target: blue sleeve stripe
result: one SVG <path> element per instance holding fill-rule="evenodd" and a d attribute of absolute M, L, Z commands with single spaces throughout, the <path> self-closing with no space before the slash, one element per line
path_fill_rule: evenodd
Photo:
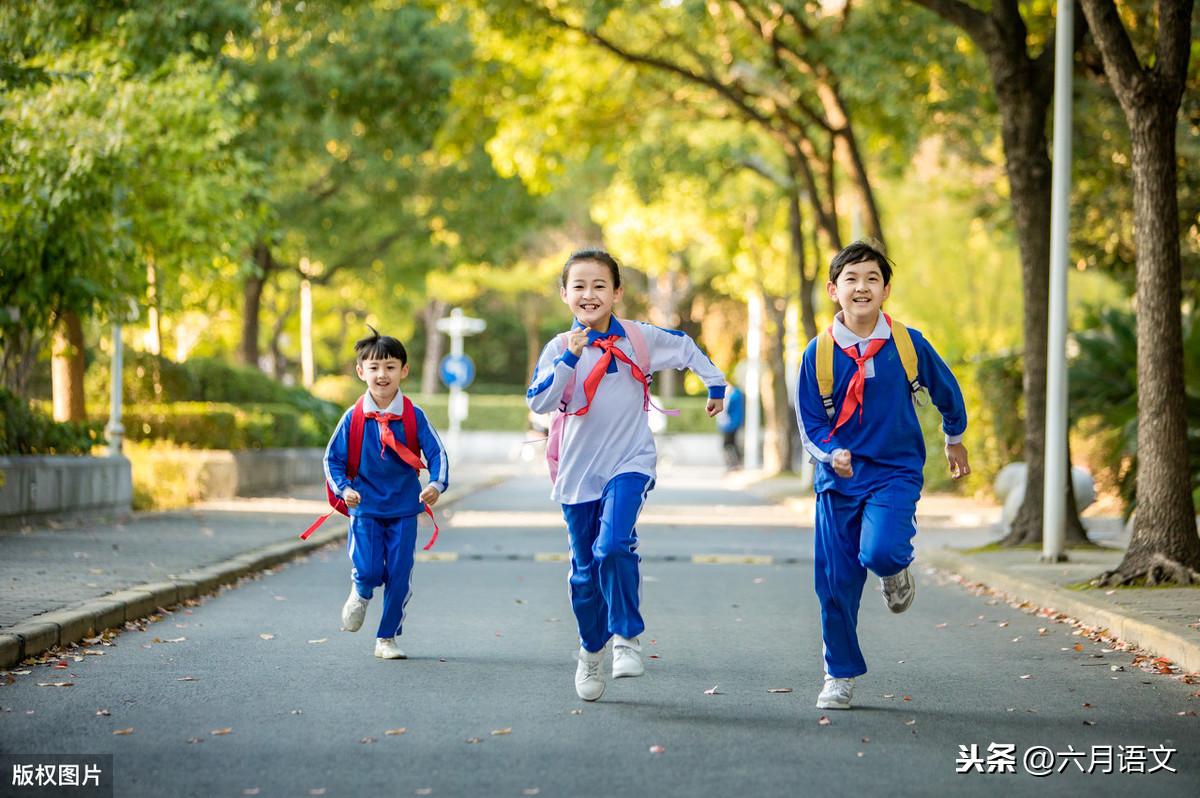
<path fill-rule="evenodd" d="M 685 332 L 681 330 L 663 328 L 657 325 L 653 325 L 658 329 L 668 334 L 681 337 L 687 336 Z"/>

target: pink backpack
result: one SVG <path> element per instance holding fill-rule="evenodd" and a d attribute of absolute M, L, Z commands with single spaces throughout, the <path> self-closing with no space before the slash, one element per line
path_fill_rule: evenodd
<path fill-rule="evenodd" d="M 561 442 L 567 416 L 566 410 L 572 398 L 578 375 L 574 374 L 565 387 L 557 410 L 553 412 L 547 440 L 546 458 L 552 484 L 557 478 Z M 629 340 L 634 352 L 634 359 L 648 379 L 650 374 L 650 358 L 645 339 L 637 323 L 622 319 L 617 319 Z M 566 350 L 568 334 L 563 332 L 556 339 L 564 352 Z M 652 404 L 649 399 L 649 383 L 644 386 L 646 397 L 643 409 L 647 412 Z M 667 415 L 679 415 L 679 410 L 665 410 L 655 407 Z"/>

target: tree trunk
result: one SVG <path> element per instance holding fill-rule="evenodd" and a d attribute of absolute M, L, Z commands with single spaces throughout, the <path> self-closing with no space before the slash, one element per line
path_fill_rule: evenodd
<path fill-rule="evenodd" d="M 149 341 L 148 351 L 154 356 L 151 362 L 151 376 L 153 391 L 157 403 L 161 401 L 163 391 L 161 373 L 162 335 L 156 265 L 153 253 L 149 252 L 147 256 L 147 294 Z"/>
<path fill-rule="evenodd" d="M 430 299 L 422 311 L 422 318 L 425 326 L 426 344 L 421 377 L 421 392 L 425 395 L 432 395 L 438 391 L 438 371 L 443 352 L 443 340 L 441 332 L 437 328 L 437 322 L 445 315 L 448 305 L 445 301 Z"/>
<path fill-rule="evenodd" d="M 808 270 L 804 237 L 801 200 L 798 187 L 793 178 L 793 187 L 788 193 L 789 221 L 789 232 L 793 256 L 795 260 L 799 282 L 799 303 L 805 343 L 817 336 L 816 314 L 813 299 L 815 275 L 810 275 Z"/>
<path fill-rule="evenodd" d="M 1200 545 L 1192 502 L 1188 453 L 1181 315 L 1182 297 L 1175 140 L 1177 118 L 1189 57 L 1191 1 L 1159 4 L 1157 43 L 1151 69 L 1142 67 L 1113 4 L 1089 0 L 1082 5 L 1104 61 L 1105 71 L 1122 107 L 1131 134 L 1136 256 L 1138 413 L 1136 490 L 1137 502 L 1133 533 L 1125 556 L 1116 569 L 1100 575 L 1096 581 L 1100 585 L 1127 584 L 1142 578 L 1150 585 L 1166 582 L 1200 583 Z"/>
<path fill-rule="evenodd" d="M 241 356 L 242 364 L 252 368 L 259 369 L 259 345 L 261 304 L 265 286 L 275 265 L 269 246 L 264 242 L 260 241 L 255 244 L 253 253 L 256 269 L 254 273 L 247 276 L 244 287 L 244 301 Z"/>
<path fill-rule="evenodd" d="M 60 314 L 56 325 L 52 349 L 52 378 L 53 416 L 56 421 L 86 421 L 84 382 L 84 343 L 81 319 L 75 312 L 67 311 Z"/>
<path fill-rule="evenodd" d="M 787 302 L 785 298 L 764 293 L 764 316 L 763 359 L 765 366 L 761 379 L 762 402 L 764 411 L 764 433 L 763 468 L 766 473 L 776 473 L 790 469 L 792 458 L 790 430 L 793 424 L 787 393 L 785 354 L 785 339 Z"/>

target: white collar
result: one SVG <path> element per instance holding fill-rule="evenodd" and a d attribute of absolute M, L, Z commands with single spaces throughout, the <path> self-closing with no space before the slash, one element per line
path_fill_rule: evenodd
<path fill-rule="evenodd" d="M 363 409 L 364 413 L 371 413 L 384 412 L 395 415 L 401 415 L 403 411 L 404 396 L 403 392 L 398 389 L 396 395 L 388 407 L 382 410 L 378 408 L 369 391 L 364 392 L 363 403 Z"/>
<path fill-rule="evenodd" d="M 843 312 L 839 311 L 836 315 L 832 326 L 834 339 L 839 348 L 844 349 L 851 346 L 855 346 L 876 339 L 888 340 L 891 336 L 891 328 L 881 310 L 874 329 L 869 337 L 865 338 L 859 336 L 848 328 L 843 321 Z"/>

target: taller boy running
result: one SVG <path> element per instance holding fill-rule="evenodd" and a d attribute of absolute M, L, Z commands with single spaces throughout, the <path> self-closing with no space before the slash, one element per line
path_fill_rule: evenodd
<path fill-rule="evenodd" d="M 554 484 L 551 497 L 562 505 L 571 547 L 570 595 L 581 643 L 575 679 L 576 692 L 583 700 L 596 701 L 605 689 L 601 663 L 607 640 L 613 638 L 613 678 L 644 674 L 639 637 L 645 626 L 640 610 L 640 575 L 636 521 L 656 475 L 656 448 L 647 420 L 650 374 L 663 369 L 691 369 L 708 387 L 707 413 L 712 418 L 723 408 L 725 377 L 684 332 L 615 317 L 613 307 L 623 296 L 618 263 L 603 250 L 581 250 L 569 256 L 562 273 L 560 295 L 575 316 L 573 326 L 545 346 L 526 398 L 532 411 L 558 414 L 548 450 Z M 556 477 L 553 469 L 556 438 L 558 444 Z"/>
<path fill-rule="evenodd" d="M 839 252 L 831 263 L 826 293 L 842 307 L 828 332 L 810 342 L 804 353 L 797 388 L 798 421 L 804 446 L 815 462 L 815 585 L 820 603 L 826 680 L 817 702 L 819 709 L 848 709 L 855 679 L 868 671 L 857 636 L 858 611 L 868 569 L 881 578 L 884 600 L 893 613 L 905 612 L 916 593 L 909 566 L 912 561 L 916 506 L 923 486 L 924 439 L 915 409 L 919 388 L 926 390 L 942 416 L 946 458 L 955 480 L 970 474 L 967 452 L 962 442 L 967 420 L 962 394 L 950 369 L 919 331 L 904 328 L 881 311 L 891 291 L 892 264 L 877 247 L 858 241 Z M 817 354 L 825 334 L 833 338 L 825 351 L 832 362 L 832 394 L 821 395 L 821 370 L 829 370 L 829 361 Z M 915 353 L 916 382 L 908 374 Z"/>

